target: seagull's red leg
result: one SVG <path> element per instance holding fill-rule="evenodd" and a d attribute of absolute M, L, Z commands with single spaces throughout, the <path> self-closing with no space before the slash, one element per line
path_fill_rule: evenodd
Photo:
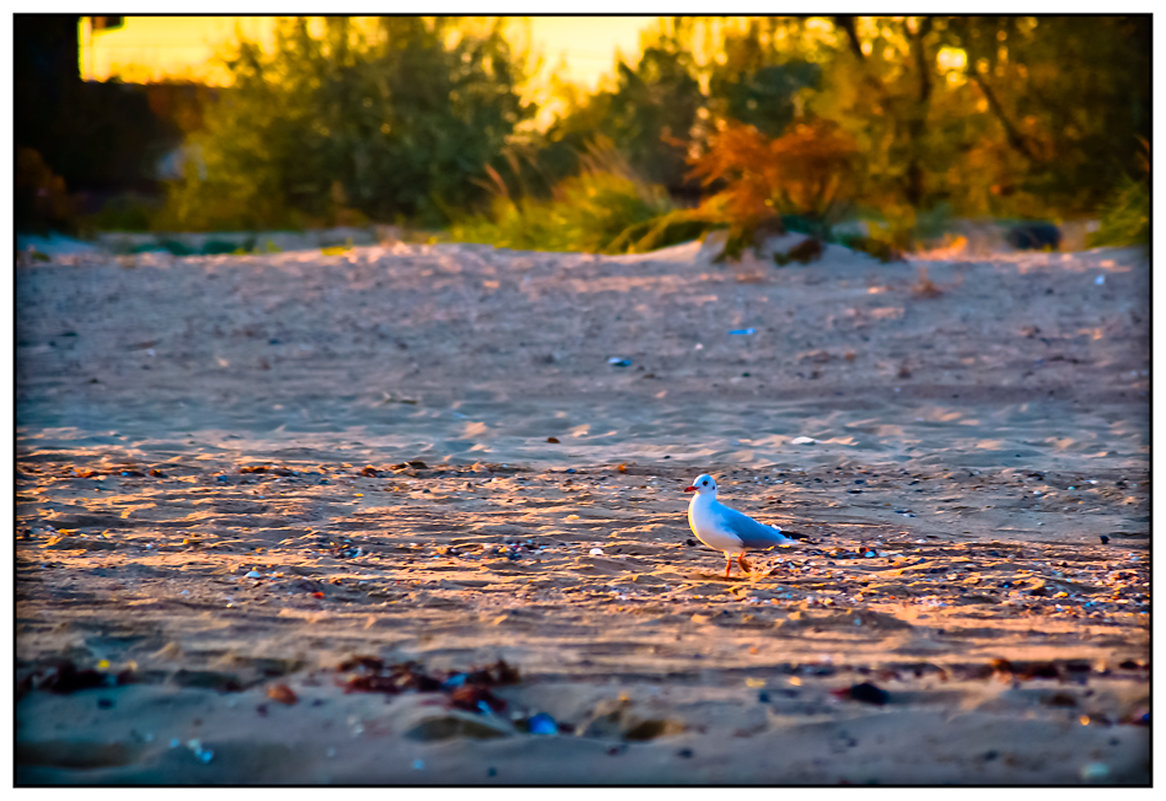
<path fill-rule="evenodd" d="M 747 562 L 745 558 L 744 551 L 738 557 L 738 562 L 743 572 L 751 573 L 751 568 Z"/>
<path fill-rule="evenodd" d="M 730 573 L 732 562 L 732 558 L 730 554 L 726 554 L 727 561 L 726 568 L 726 573 L 725 575 L 726 579 L 730 579 Z"/>

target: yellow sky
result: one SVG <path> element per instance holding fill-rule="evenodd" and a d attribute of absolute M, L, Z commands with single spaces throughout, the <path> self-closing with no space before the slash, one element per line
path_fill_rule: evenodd
<path fill-rule="evenodd" d="M 154 17 L 127 16 L 122 27 L 88 34 L 86 24 L 82 22 L 82 75 L 88 80 L 106 80 L 114 76 L 133 83 L 168 78 L 190 79 L 221 83 L 226 82 L 226 73 L 212 63 L 221 44 L 234 40 L 237 25 L 247 37 L 263 40 L 271 28 L 273 17 L 181 16 Z M 534 17 L 530 19 L 532 45 L 542 51 L 547 71 L 565 61 L 565 69 L 559 76 L 593 90 L 603 74 L 612 72 L 616 48 L 629 56 L 639 51 L 639 31 L 653 24 L 655 17 Z"/>

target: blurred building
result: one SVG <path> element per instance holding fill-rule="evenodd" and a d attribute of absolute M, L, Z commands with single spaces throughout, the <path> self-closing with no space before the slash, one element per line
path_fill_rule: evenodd
<path fill-rule="evenodd" d="M 202 125 L 202 110 L 219 90 L 193 83 L 128 84 L 119 81 L 88 82 L 81 79 L 82 38 L 88 32 L 121 26 L 122 17 L 94 17 L 83 25 L 80 16 L 64 14 L 15 14 L 14 23 L 14 126 L 17 161 L 16 223 L 19 229 L 74 228 L 79 217 L 96 212 L 111 200 L 131 195 L 146 198 L 161 196 L 162 179 L 174 176 L 184 135 Z"/>

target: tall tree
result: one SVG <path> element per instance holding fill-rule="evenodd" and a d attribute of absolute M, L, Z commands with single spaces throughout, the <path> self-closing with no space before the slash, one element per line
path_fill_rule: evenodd
<path fill-rule="evenodd" d="M 1113 176 L 1136 169 L 1140 155 L 1139 140 L 1149 137 L 1151 47 L 1149 16 L 1130 16 L 952 17 L 945 32 L 949 42 L 968 53 L 964 73 L 979 95 L 978 100 L 999 126 L 999 135 L 1023 161 L 1026 168 L 999 190 L 1005 193 L 1022 192 L 1068 210 L 1082 211 L 1093 207 L 1113 184 Z"/>

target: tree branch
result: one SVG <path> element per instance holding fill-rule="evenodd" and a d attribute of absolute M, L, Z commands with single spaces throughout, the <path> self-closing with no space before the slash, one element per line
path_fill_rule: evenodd
<path fill-rule="evenodd" d="M 926 16 L 921 20 L 915 33 L 910 35 L 910 43 L 914 57 L 919 80 L 917 106 L 912 111 L 907 124 L 908 134 L 910 138 L 910 157 L 907 172 L 907 197 L 909 202 L 917 207 L 922 203 L 924 195 L 924 171 L 921 164 L 922 144 L 932 87 L 931 74 L 931 65 L 927 56 L 924 40 L 932 28 L 932 17 Z"/>
<path fill-rule="evenodd" d="M 834 18 L 835 25 L 846 32 L 852 50 L 860 61 L 865 61 L 865 55 L 862 50 L 861 43 L 856 30 L 855 23 L 855 19 L 853 15 L 836 15 Z"/>
<path fill-rule="evenodd" d="M 1038 158 L 1031 150 L 1026 139 L 1015 126 L 1008 117 L 996 96 L 982 76 L 969 69 L 968 76 L 979 88 L 988 102 L 990 108 L 1003 127 L 1009 144 L 1031 162 L 1037 162 Z"/>
<path fill-rule="evenodd" d="M 927 103 L 932 89 L 929 63 L 923 41 L 932 29 L 933 19 L 929 16 L 924 16 L 920 24 L 919 29 L 912 38 L 912 43 L 917 67 L 920 76 L 919 97 L 920 103 Z"/>

